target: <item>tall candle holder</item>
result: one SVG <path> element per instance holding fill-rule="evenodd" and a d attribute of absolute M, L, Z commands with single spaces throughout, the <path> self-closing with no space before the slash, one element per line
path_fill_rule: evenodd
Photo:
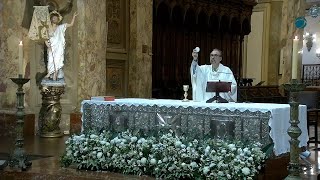
<path fill-rule="evenodd" d="M 290 126 L 287 131 L 288 135 L 291 137 L 290 144 L 290 161 L 288 167 L 289 174 L 288 175 L 285 179 L 300 179 L 301 166 L 299 162 L 299 156 L 300 152 L 299 143 L 298 137 L 300 136 L 302 132 L 298 125 L 300 122 L 298 116 L 299 118 L 299 107 L 298 96 L 300 91 L 304 90 L 305 86 L 303 83 L 299 83 L 297 79 L 292 79 L 291 82 L 283 85 L 286 91 L 290 93 L 290 98 L 289 102 L 290 106 Z"/>
<path fill-rule="evenodd" d="M 25 171 L 28 167 L 30 167 L 32 163 L 27 160 L 27 157 L 23 146 L 24 144 L 23 130 L 24 128 L 24 119 L 25 115 L 24 110 L 24 98 L 23 85 L 28 82 L 29 82 L 30 79 L 24 78 L 23 79 L 21 74 L 19 74 L 18 78 L 10 78 L 14 83 L 18 85 L 17 91 L 16 96 L 17 94 L 17 103 L 16 107 L 17 109 L 16 116 L 17 120 L 16 127 L 16 131 L 15 148 L 9 160 L 9 165 L 10 167 L 14 167 L 21 168 L 21 170 Z"/>

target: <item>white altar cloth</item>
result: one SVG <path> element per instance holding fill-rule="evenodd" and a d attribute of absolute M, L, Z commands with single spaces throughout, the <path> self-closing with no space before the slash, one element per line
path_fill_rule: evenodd
<path fill-rule="evenodd" d="M 144 106 L 148 105 L 151 106 L 153 105 L 171 107 L 179 107 L 207 108 L 214 109 L 218 108 L 222 110 L 227 109 L 231 111 L 238 110 L 242 112 L 248 110 L 252 112 L 260 111 L 261 112 L 271 112 L 271 117 L 268 123 L 271 129 L 269 134 L 271 138 L 274 143 L 274 152 L 276 156 L 280 155 L 284 153 L 290 152 L 290 142 L 289 144 L 290 137 L 287 132 L 287 130 L 290 126 L 289 120 L 290 120 L 290 104 L 282 104 L 260 103 L 212 103 L 196 102 L 192 101 L 184 102 L 180 100 L 158 99 L 127 98 L 121 99 L 115 99 L 115 101 L 104 101 L 104 97 L 92 97 L 91 100 L 84 100 L 81 104 L 88 103 L 96 104 L 125 105 L 129 106 L 133 105 L 137 106 L 141 105 Z M 298 139 L 300 142 L 298 147 L 306 146 L 309 139 L 307 129 L 307 107 L 304 105 L 299 105 L 299 128 L 301 129 L 302 133 Z M 81 107 L 81 113 L 82 111 L 82 105 Z"/>

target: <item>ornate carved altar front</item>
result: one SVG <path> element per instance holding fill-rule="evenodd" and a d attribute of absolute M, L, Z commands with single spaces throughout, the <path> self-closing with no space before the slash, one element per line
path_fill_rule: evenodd
<path fill-rule="evenodd" d="M 201 138 L 210 137 L 228 139 L 233 138 L 248 142 L 258 141 L 264 145 L 274 142 L 274 150 L 276 155 L 289 152 L 289 137 L 286 131 L 289 126 L 290 108 L 288 104 L 227 103 L 183 102 L 179 100 L 149 99 L 140 99 L 136 98 L 128 99 L 117 99 L 114 101 L 104 101 L 98 97 L 91 100 L 86 100 L 82 102 L 82 113 L 83 132 L 101 132 L 102 130 L 121 131 L 128 129 L 139 132 L 148 136 L 152 135 L 157 136 L 157 132 L 163 128 L 170 128 L 178 134 L 182 134 L 192 138 Z M 300 140 L 300 146 L 306 146 L 308 139 L 306 121 L 306 106 L 300 106 L 300 112 L 299 116 L 302 133 Z"/>

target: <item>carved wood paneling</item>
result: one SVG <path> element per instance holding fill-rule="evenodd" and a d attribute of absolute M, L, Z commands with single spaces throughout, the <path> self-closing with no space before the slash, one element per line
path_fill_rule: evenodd
<path fill-rule="evenodd" d="M 127 92 L 127 85 L 128 73 L 126 73 L 128 70 L 128 48 L 129 40 L 128 36 L 129 28 L 129 12 L 128 14 L 129 6 L 129 0 L 109 0 L 106 4 L 106 20 L 108 24 L 107 41 L 107 56 L 106 63 L 107 61 L 106 72 L 106 91 L 107 95 L 113 95 L 118 97 L 122 97 L 126 96 Z"/>
<path fill-rule="evenodd" d="M 118 96 L 123 97 L 125 94 L 125 63 L 124 61 L 114 60 L 109 60 L 109 62 L 107 65 L 106 75 L 107 77 L 107 81 L 106 85 L 107 89 L 107 94 L 110 95 Z"/>
<path fill-rule="evenodd" d="M 126 43 L 127 45 L 126 38 L 126 30 L 128 30 L 126 20 L 127 22 L 127 4 L 126 0 L 111 0 L 109 1 L 108 1 L 106 6 L 107 10 L 108 33 L 107 40 L 108 44 L 108 48 L 116 49 L 120 49 L 124 51 L 126 50 Z"/>

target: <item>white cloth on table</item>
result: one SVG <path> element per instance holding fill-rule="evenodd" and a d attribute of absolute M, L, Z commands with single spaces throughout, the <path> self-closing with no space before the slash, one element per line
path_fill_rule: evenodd
<path fill-rule="evenodd" d="M 290 142 L 289 144 L 290 137 L 287 132 L 287 131 L 290 126 L 290 104 L 282 104 L 260 103 L 207 103 L 190 101 L 188 102 L 182 102 L 181 100 L 159 99 L 126 98 L 122 99 L 115 99 L 115 101 L 104 101 L 104 97 L 102 96 L 100 97 L 92 97 L 91 100 L 84 100 L 81 104 L 87 103 L 100 105 L 105 104 L 116 105 L 139 106 L 139 105 L 146 106 L 154 106 L 152 105 L 171 107 L 182 107 L 186 108 L 190 107 L 197 108 L 209 108 L 213 110 L 217 108 L 221 110 L 227 109 L 231 111 L 239 110 L 239 111 L 243 112 L 247 110 L 254 112 L 258 111 L 263 112 L 271 112 L 271 116 L 269 120 L 268 124 L 271 129 L 269 133 L 271 138 L 274 143 L 274 152 L 276 156 L 278 156 L 285 153 L 290 152 Z M 298 139 L 300 142 L 299 147 L 307 146 L 307 143 L 309 139 L 308 135 L 307 126 L 307 107 L 304 105 L 299 105 L 299 118 L 300 122 L 298 125 L 302 132 Z M 81 112 L 83 112 L 82 105 L 81 107 Z"/>

